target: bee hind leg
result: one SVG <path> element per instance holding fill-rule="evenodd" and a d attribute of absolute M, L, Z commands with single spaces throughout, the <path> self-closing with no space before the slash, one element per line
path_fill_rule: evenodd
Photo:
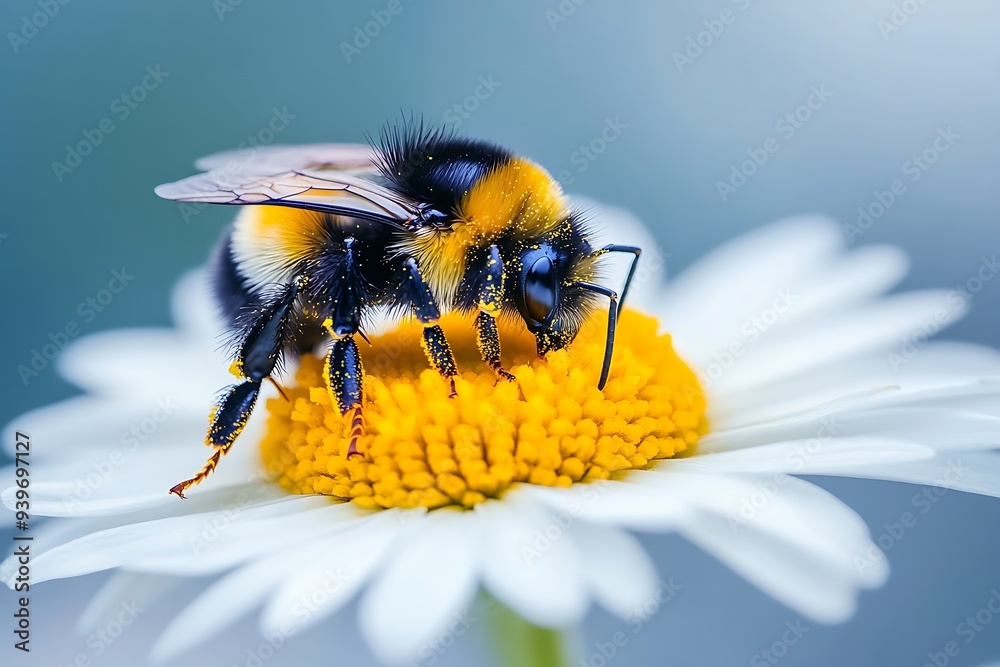
<path fill-rule="evenodd" d="M 221 457 L 227 453 L 247 422 L 255 404 L 260 391 L 261 381 L 247 380 L 243 382 L 232 385 L 226 389 L 218 404 L 212 411 L 210 424 L 206 438 L 206 444 L 215 448 L 215 453 L 211 456 L 198 474 L 172 487 L 169 492 L 185 499 L 184 490 L 199 483 L 210 475 L 216 468 Z"/>

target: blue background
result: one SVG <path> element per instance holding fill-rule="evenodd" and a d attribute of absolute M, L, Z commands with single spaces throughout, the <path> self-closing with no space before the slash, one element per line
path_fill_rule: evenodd
<path fill-rule="evenodd" d="M 168 292 L 180 273 L 201 263 L 232 211 L 206 208 L 187 221 L 178 205 L 155 198 L 152 186 L 189 174 L 194 157 L 237 145 L 267 126 L 276 108 L 292 115 L 276 142 L 358 141 L 404 109 L 528 154 L 559 176 L 568 190 L 631 209 L 651 225 L 669 253 L 672 274 L 727 238 L 782 216 L 817 211 L 849 224 L 898 178 L 907 188 L 854 244 L 893 243 L 906 249 L 914 264 L 903 288 L 952 287 L 966 281 L 999 247 L 1000 7 L 985 0 L 908 0 L 893 29 L 891 0 L 666 2 L 562 0 L 503 2 L 401 0 L 401 11 L 348 61 L 341 46 L 390 4 L 385 0 L 345 3 L 184 0 L 168 2 L 75 2 L 65 5 L 25 42 L 2 45 L 3 178 L 8 188 L 0 230 L 0 279 L 5 287 L 0 421 L 75 392 L 49 367 L 25 384 L 15 369 L 72 321 L 85 333 L 123 326 L 168 324 Z M 949 641 L 959 640 L 961 653 L 949 663 L 969 666 L 1000 655 L 1000 618 L 965 644 L 955 626 L 983 607 L 1000 580 L 1000 501 L 951 492 L 887 551 L 893 573 L 885 588 L 862 595 L 858 614 L 846 625 L 815 626 L 780 661 L 788 665 L 921 665 Z M 679 538 L 644 537 L 662 572 L 684 588 L 638 632 L 599 611 L 592 612 L 582 629 L 587 655 L 621 628 L 629 634 L 611 664 L 636 665 L 751 664 L 797 617 Z M 66 664 L 82 651 L 97 665 L 138 664 L 159 628 L 201 581 L 146 612 L 101 656 L 66 632 L 103 576 L 37 587 L 35 649 L 24 664 Z M 282 648 L 267 665 L 371 663 L 349 610 Z M 913 506 L 914 487 L 887 483 L 818 479 L 860 511 L 876 537 Z M 999 280 L 974 295 L 972 313 L 945 336 L 998 345 Z M 184 659 L 192 664 L 245 664 L 248 649 L 260 643 L 250 619 Z M 724 201 L 717 184 L 770 137 L 781 147 Z M 107 117 L 115 128 L 73 170 L 58 177 L 52 166 Z M 113 270 L 124 268 L 136 279 L 98 314 L 82 315 L 78 305 L 105 288 Z M 942 127 L 961 136 L 913 182 L 904 164 L 931 145 Z M 456 666 L 485 659 L 485 633 L 477 626 L 438 661 Z M 833 93 L 791 136 L 775 123 L 805 102 L 814 86 Z M 0 28 L 17 34 L 40 8 L 35 0 L 7 0 L 0 9 Z M 169 74 L 132 109 L 114 101 L 143 82 L 147 66 Z M 609 119 L 627 126 L 591 161 L 580 150 L 599 136 Z M 496 84 L 475 100 L 481 78 Z"/>

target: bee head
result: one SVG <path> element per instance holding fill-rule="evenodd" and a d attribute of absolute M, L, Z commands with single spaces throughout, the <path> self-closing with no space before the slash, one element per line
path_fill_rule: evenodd
<path fill-rule="evenodd" d="M 514 296 L 515 304 L 529 331 L 535 335 L 538 353 L 541 357 L 549 352 L 565 348 L 573 342 L 587 316 L 601 297 L 607 298 L 609 303 L 605 356 L 598 388 L 603 389 L 607 380 L 614 348 L 615 329 L 621 305 L 633 277 L 640 251 L 637 247 L 610 245 L 595 251 L 582 239 L 564 249 L 546 242 L 525 249 L 521 255 Z M 594 261 L 599 257 L 610 252 L 624 252 L 634 255 L 620 301 L 616 291 L 591 281 L 595 276 Z"/>
<path fill-rule="evenodd" d="M 576 286 L 572 280 L 580 260 L 548 243 L 544 243 L 525 249 L 522 254 L 514 292 L 515 304 L 529 331 L 536 336 L 538 355 L 543 356 L 549 352 L 565 348 L 572 343 L 592 305 L 590 295 Z"/>
<path fill-rule="evenodd" d="M 547 242 L 527 249 L 522 253 L 515 294 L 515 301 L 518 311 L 524 320 L 529 331 L 536 334 L 550 327 L 555 316 L 559 303 L 560 289 L 559 262 L 555 251 Z"/>

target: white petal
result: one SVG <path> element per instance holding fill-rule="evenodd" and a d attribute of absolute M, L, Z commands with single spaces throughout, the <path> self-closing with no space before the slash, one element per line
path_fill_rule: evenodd
<path fill-rule="evenodd" d="M 275 632 L 288 633 L 282 628 L 292 628 L 295 633 L 317 623 L 337 611 L 350 601 L 361 587 L 366 584 L 371 573 L 381 567 L 388 549 L 393 546 L 403 529 L 404 521 L 417 521 L 418 517 L 396 510 L 387 510 L 357 528 L 317 542 L 300 561 L 300 565 L 281 584 L 266 606 L 261 618 L 261 629 L 265 634 Z"/>
<path fill-rule="evenodd" d="M 36 556 L 33 565 L 33 582 L 80 575 L 116 567 L 127 567 L 134 570 L 189 575 L 217 572 L 258 555 L 280 548 L 279 544 L 259 538 L 273 531 L 306 537 L 313 531 L 346 529 L 352 521 L 365 519 L 351 505 L 331 505 L 323 498 L 299 496 L 254 506 L 249 498 L 244 505 L 234 502 L 217 511 L 174 517 L 118 527 L 88 535 Z M 9 558 L 0 570 L 5 579 L 10 577 Z"/>
<path fill-rule="evenodd" d="M 843 245 L 843 237 L 835 223 L 825 218 L 801 217 L 775 223 L 749 233 L 714 250 L 682 273 L 668 285 L 657 312 L 664 327 L 671 332 L 677 349 L 687 360 L 698 365 L 709 362 L 716 352 L 728 348 L 733 340 L 742 340 L 740 329 L 745 322 L 771 306 L 779 291 L 801 284 L 801 277 L 810 273 L 816 264 L 823 261 Z"/>
<path fill-rule="evenodd" d="M 78 634 L 87 635 L 99 628 L 107 627 L 120 613 L 124 604 L 133 604 L 144 608 L 151 604 L 176 586 L 179 580 L 174 576 L 118 571 L 110 576 L 97 594 L 90 602 L 82 614 L 77 624 Z"/>
<path fill-rule="evenodd" d="M 67 480 L 58 482 L 36 482 L 32 487 L 32 505 L 36 515 L 66 517 L 91 517 L 117 514 L 182 502 L 166 491 L 178 481 L 187 478 L 201 467 L 197 457 L 203 461 L 211 451 L 204 447 L 190 448 L 182 454 L 150 442 L 143 450 L 118 449 L 104 450 L 92 448 L 94 458 L 70 458 L 63 462 L 43 463 L 35 468 L 37 478 Z M 252 484 L 259 499 L 273 498 L 285 494 L 275 485 L 264 485 L 258 457 L 249 440 L 250 447 L 234 448 L 208 481 L 190 491 L 188 498 L 193 500 L 205 494 L 213 494 Z M 0 492 L 0 498 L 9 507 L 14 507 L 16 487 L 9 487 Z"/>
<path fill-rule="evenodd" d="M 806 373 L 759 383 L 750 391 L 728 392 L 724 386 L 711 385 L 713 428 L 719 429 L 770 420 L 826 404 L 843 396 L 885 387 L 895 387 L 905 392 L 917 391 L 956 385 L 968 386 L 978 378 L 1000 377 L 1000 353 L 990 348 L 962 343 L 933 341 L 929 343 L 904 363 L 892 363 L 885 352 L 822 366 Z"/>
<path fill-rule="evenodd" d="M 710 434 L 699 446 L 699 454 L 755 447 L 771 443 L 793 441 L 812 441 L 809 454 L 822 453 L 828 443 L 843 438 L 868 438 L 874 441 L 882 439 L 922 444 L 935 449 L 959 449 L 992 448 L 1000 446 L 1000 417 L 959 411 L 953 408 L 932 408 L 920 406 L 880 407 L 879 401 L 872 406 L 850 406 L 846 409 L 823 414 L 754 425 Z"/>
<path fill-rule="evenodd" d="M 946 291 L 909 292 L 889 297 L 876 303 L 844 313 L 834 313 L 824 317 L 811 318 L 805 322 L 791 325 L 759 339 L 756 343 L 745 347 L 745 353 L 724 364 L 718 361 L 720 368 L 728 364 L 730 368 L 714 372 L 708 364 L 702 370 L 712 381 L 711 385 L 718 391 L 731 393 L 750 390 L 757 385 L 808 372 L 823 365 L 875 350 L 888 351 L 892 345 L 901 345 L 904 339 L 917 333 L 921 322 L 933 319 L 941 329 L 965 314 L 967 307 L 950 303 Z"/>
<path fill-rule="evenodd" d="M 777 474 L 720 475 L 695 473 L 679 467 L 667 467 L 654 472 L 634 473 L 630 482 L 647 494 L 647 502 L 652 504 L 683 503 L 724 516 L 732 522 L 734 534 L 740 532 L 743 526 L 751 523 L 757 530 L 768 532 L 813 554 L 816 559 L 829 561 L 850 572 L 850 554 L 863 547 L 859 542 L 866 542 L 869 534 L 866 526 L 857 514 L 834 496 L 816 486 L 792 476 Z"/>
<path fill-rule="evenodd" d="M 648 601 L 655 599 L 659 586 L 655 566 L 643 547 L 632 535 L 615 528 L 579 522 L 572 527 L 570 534 L 580 555 L 584 578 L 597 601 L 610 612 L 624 618 L 640 612 Z"/>
<path fill-rule="evenodd" d="M 849 471 L 862 466 L 885 464 L 893 465 L 899 462 L 933 458 L 935 450 L 927 446 L 875 437 L 860 436 L 840 438 L 824 441 L 817 439 L 791 440 L 727 451 L 722 448 L 716 453 L 701 453 L 690 458 L 660 462 L 652 472 L 676 469 L 712 474 L 756 472 L 765 473 L 823 474 L 833 471 Z"/>
<path fill-rule="evenodd" d="M 747 476 L 743 479 L 726 476 L 711 477 L 678 475 L 669 484 L 657 483 L 656 488 L 667 487 L 699 504 L 706 511 L 703 517 L 680 528 L 681 533 L 704 548 L 771 595 L 816 620 L 824 622 L 839 622 L 853 611 L 856 588 L 880 586 L 888 575 L 887 562 L 870 539 L 866 525 L 852 510 L 826 491 L 794 477 Z"/>
<path fill-rule="evenodd" d="M 845 621 L 853 612 L 856 604 L 856 589 L 821 562 L 790 546 L 776 536 L 758 531 L 752 526 L 738 533 L 733 533 L 725 518 L 705 512 L 702 518 L 681 530 L 684 536 L 769 595 L 799 612 L 819 622 L 834 623 Z"/>
<path fill-rule="evenodd" d="M 171 329 L 120 329 L 88 336 L 70 345 L 58 360 L 58 370 L 66 379 L 90 393 L 135 402 L 171 396 L 176 398 L 193 396 L 205 399 L 235 380 L 228 372 L 229 363 L 221 349 L 217 353 L 215 338 L 202 340 L 184 336 Z"/>
<path fill-rule="evenodd" d="M 471 622 L 463 612 L 472 601 L 478 588 L 479 566 L 480 517 L 464 512 L 438 511 L 421 518 L 413 524 L 412 531 L 361 600 L 359 608 L 359 626 L 370 647 L 381 660 L 394 663 L 415 659 L 422 646 L 426 645 L 453 624 L 466 625 Z"/>
<path fill-rule="evenodd" d="M 518 489 L 518 493 L 530 497 L 558 516 L 566 516 L 602 525 L 609 525 L 638 530 L 665 531 L 673 529 L 685 522 L 695 519 L 691 505 L 686 503 L 675 503 L 665 504 L 647 503 L 648 497 L 646 490 L 629 483 L 610 481 L 597 481 L 565 488 L 558 488 L 525 486 Z"/>
<path fill-rule="evenodd" d="M 241 506 L 248 498 L 258 498 L 263 502 L 288 496 L 281 491 L 272 487 L 264 488 L 257 484 L 245 486 L 237 486 L 215 489 L 184 501 L 170 502 L 143 510 L 79 519 L 54 518 L 42 522 L 34 536 L 33 545 L 37 555 L 80 538 L 103 531 L 150 521 L 215 511 L 222 507 Z"/>
<path fill-rule="evenodd" d="M 56 403 L 24 413 L 3 428 L 3 449 L 13 458 L 15 449 L 15 430 L 29 435 L 33 442 L 45 443 L 45 447 L 35 447 L 31 454 L 32 463 L 54 458 L 63 461 L 67 458 L 93 458 L 80 455 L 91 447 L 117 445 L 127 436 L 132 425 L 141 425 L 142 420 L 151 417 L 151 412 L 158 407 L 155 402 L 142 402 L 138 405 L 126 402 L 112 401 L 88 395 L 84 395 Z"/>
<path fill-rule="evenodd" d="M 502 501 L 479 504 L 474 511 L 483 518 L 482 533 L 484 537 L 484 585 L 494 597 L 524 618 L 537 625 L 547 627 L 562 627 L 577 622 L 584 614 L 588 605 L 579 553 L 572 541 L 565 538 L 564 531 L 574 518 L 544 512 L 524 494 L 509 492 Z"/>
<path fill-rule="evenodd" d="M 1000 453 L 992 452 L 956 452 L 941 452 L 936 458 L 889 465 L 877 464 L 842 471 L 832 471 L 827 474 L 905 482 L 991 496 L 1000 498 Z"/>
<path fill-rule="evenodd" d="M 259 606 L 275 587 L 286 575 L 298 555 L 282 553 L 268 558 L 261 558 L 231 572 L 212 583 L 171 622 L 156 641 L 151 650 L 151 659 L 156 662 L 168 661 L 200 643 L 210 638 Z"/>
<path fill-rule="evenodd" d="M 835 258 L 818 266 L 801 284 L 790 288 L 794 293 L 794 306 L 774 323 L 774 328 L 782 328 L 793 322 L 818 314 L 828 314 L 884 293 L 900 282 L 907 272 L 909 263 L 905 254 L 899 248 L 888 246 L 867 246 Z"/>

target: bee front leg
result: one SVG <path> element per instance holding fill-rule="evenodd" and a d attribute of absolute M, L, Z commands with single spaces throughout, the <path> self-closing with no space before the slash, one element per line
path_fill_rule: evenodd
<path fill-rule="evenodd" d="M 408 274 L 404 287 L 408 292 L 415 317 L 423 326 L 422 345 L 431 365 L 449 381 L 451 397 L 456 396 L 455 378 L 457 370 L 453 355 L 443 331 L 438 323 L 440 316 L 440 311 L 428 285 L 421 274 L 414 258 L 410 257 L 403 263 Z"/>
<path fill-rule="evenodd" d="M 483 360 L 496 374 L 499 380 L 516 380 L 515 376 L 503 368 L 500 356 L 501 349 L 495 317 L 501 312 L 504 277 L 503 263 L 497 245 L 492 245 L 489 250 L 489 257 L 478 283 L 478 301 L 479 313 L 475 321 L 477 345 Z"/>
<path fill-rule="evenodd" d="M 169 492 L 184 499 L 184 491 L 191 486 L 199 483 L 215 470 L 221 457 L 227 453 L 247 423 L 257 400 L 262 382 L 270 377 L 277 363 L 288 335 L 288 324 L 291 311 L 300 287 L 299 280 L 283 287 L 272 297 L 249 312 L 242 343 L 232 368 L 234 373 L 242 378 L 242 382 L 229 386 L 210 415 L 210 423 L 205 442 L 216 450 L 197 475 L 172 487 Z"/>

